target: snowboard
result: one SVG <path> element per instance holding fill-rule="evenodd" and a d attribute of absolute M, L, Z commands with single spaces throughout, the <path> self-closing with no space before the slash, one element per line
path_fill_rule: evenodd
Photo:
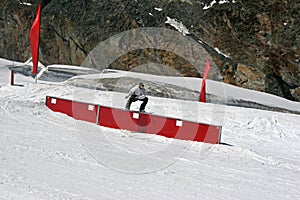
<path fill-rule="evenodd" d="M 130 112 L 134 112 L 144 114 L 152 114 L 154 112 L 144 111 L 144 112 L 137 110 L 129 110 Z"/>

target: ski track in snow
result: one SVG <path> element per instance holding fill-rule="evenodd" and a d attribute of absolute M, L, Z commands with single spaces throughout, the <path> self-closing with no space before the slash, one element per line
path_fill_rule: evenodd
<path fill-rule="evenodd" d="M 77 121 L 65 115 L 50 111 L 45 105 L 45 95 L 82 98 L 90 94 L 88 90 L 61 85 L 36 84 L 27 83 L 22 87 L 14 87 L 1 83 L 0 94 L 0 187 L 1 199 L 155 199 L 293 199 L 300 199 L 300 193 L 298 189 L 300 185 L 300 149 L 299 145 L 300 116 L 297 115 L 226 106 L 198 105 L 199 113 L 194 113 L 196 103 L 169 99 L 163 99 L 150 97 L 149 109 L 170 115 L 179 115 L 189 119 L 207 117 L 202 120 L 209 122 L 215 121 L 223 125 L 222 139 L 223 145 L 213 145 L 187 141 L 179 141 L 158 136 L 106 128 L 85 122 Z M 117 94 L 109 92 L 100 92 L 90 97 L 90 101 L 104 100 L 104 104 L 123 108 L 125 94 Z M 137 108 L 140 104 L 136 103 L 132 106 Z M 118 97 L 112 102 L 111 97 Z"/>

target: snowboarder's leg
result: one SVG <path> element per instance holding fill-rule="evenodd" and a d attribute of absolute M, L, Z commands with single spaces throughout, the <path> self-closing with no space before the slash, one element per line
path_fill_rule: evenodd
<path fill-rule="evenodd" d="M 132 95 L 128 100 L 126 104 L 126 107 L 124 107 L 128 110 L 130 110 L 130 107 L 133 101 L 134 103 L 136 100 L 136 95 Z"/>
<path fill-rule="evenodd" d="M 140 111 L 144 111 L 146 106 L 148 102 L 148 98 L 146 97 L 140 101 L 144 101 L 143 102 L 140 107 Z"/>
<path fill-rule="evenodd" d="M 131 103 L 129 98 L 128 100 L 125 107 L 127 110 L 130 110 Z"/>

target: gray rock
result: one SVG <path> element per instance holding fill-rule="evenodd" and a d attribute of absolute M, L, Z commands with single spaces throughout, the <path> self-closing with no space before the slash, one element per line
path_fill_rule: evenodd
<path fill-rule="evenodd" d="M 240 1 L 235 3 L 215 4 L 209 9 L 203 10 L 204 5 L 209 5 L 211 1 L 205 0 L 116 0 L 104 1 L 86 0 L 82 1 L 68 0 L 45 0 L 42 12 L 41 36 L 40 51 L 40 61 L 46 65 L 54 63 L 76 65 L 81 65 L 91 51 L 101 42 L 121 32 L 140 27 L 156 27 L 176 30 L 173 26 L 165 23 L 168 17 L 175 19 L 186 27 L 190 33 L 188 37 L 201 42 L 202 47 L 207 51 L 214 62 L 218 72 L 214 72 L 213 77 L 223 78 L 224 82 L 243 87 L 275 94 L 291 100 L 300 100 L 292 91 L 300 86 L 299 62 L 300 56 L 300 39 L 299 34 L 300 30 L 299 1 L 295 0 L 285 1 L 280 0 Z M 29 31 L 34 18 L 38 0 L 29 1 L 33 6 L 22 5 L 18 1 L 2 0 L 0 18 L 0 57 L 20 61 L 26 61 L 30 56 L 29 37 Z M 198 77 L 204 76 L 200 70 L 181 57 L 172 53 L 158 50 L 145 49 L 130 52 L 113 62 L 109 68 L 130 70 L 129 63 L 133 67 L 150 64 L 154 59 L 158 64 L 173 67 L 180 75 Z"/>

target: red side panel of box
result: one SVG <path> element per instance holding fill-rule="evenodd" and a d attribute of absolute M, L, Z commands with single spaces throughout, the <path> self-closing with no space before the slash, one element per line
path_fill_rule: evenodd
<path fill-rule="evenodd" d="M 94 105 L 80 102 L 75 102 L 71 100 L 62 99 L 51 97 L 47 97 L 46 100 L 46 105 L 52 110 L 56 112 L 60 112 L 68 115 L 69 116 L 75 118 L 73 119 L 81 120 L 93 123 L 96 123 L 97 115 L 98 105 Z"/>
<path fill-rule="evenodd" d="M 135 112 L 114 108 L 80 102 L 52 97 L 46 97 L 46 105 L 52 110 L 56 112 L 60 112 L 68 115 L 78 120 L 81 120 L 93 123 L 97 123 L 101 126 L 118 129 L 123 129 L 135 132 L 139 132 L 159 135 L 171 138 L 209 143 L 214 144 L 220 143 L 221 127 L 217 126 L 204 124 L 160 116 L 144 113 Z"/>

